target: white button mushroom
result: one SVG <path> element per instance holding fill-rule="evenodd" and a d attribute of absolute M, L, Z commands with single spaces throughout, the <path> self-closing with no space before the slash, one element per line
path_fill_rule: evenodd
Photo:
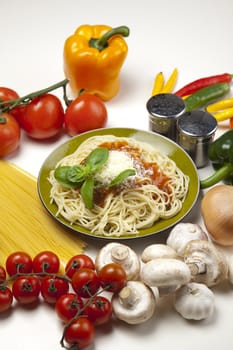
<path fill-rule="evenodd" d="M 176 258 L 177 256 L 177 255 L 176 251 L 172 248 L 165 244 L 151 244 L 144 249 L 141 255 L 141 260 L 145 263 L 153 259 L 160 258 Z"/>
<path fill-rule="evenodd" d="M 121 320 L 129 324 L 139 324 L 145 322 L 150 319 L 153 315 L 155 311 L 156 305 L 156 299 L 155 295 L 151 289 L 143 283 L 139 281 L 128 281 L 126 286 L 117 294 L 114 294 L 112 298 L 112 303 L 113 311 L 116 317 Z"/>
<path fill-rule="evenodd" d="M 230 255 L 228 258 L 227 263 L 228 261 L 228 279 L 231 284 L 233 284 L 233 255 Z"/>
<path fill-rule="evenodd" d="M 104 265 L 114 262 L 122 265 L 125 270 L 127 276 L 127 280 L 137 280 L 139 276 L 140 268 L 140 260 L 137 254 L 129 247 L 127 245 L 116 242 L 111 242 L 102 247 L 98 253 L 95 260 L 95 265 L 98 272 Z"/>
<path fill-rule="evenodd" d="M 192 281 L 206 284 L 207 286 L 211 286 L 215 285 L 219 283 L 227 278 L 228 268 L 226 260 L 222 252 L 215 247 L 212 242 L 203 240 L 195 240 L 187 243 L 184 253 L 184 262 L 189 266 L 192 276 Z"/>
<path fill-rule="evenodd" d="M 191 275 L 189 268 L 183 261 L 176 259 L 167 258 L 167 259 L 160 258 L 151 260 L 144 265 L 141 270 L 141 280 L 146 284 L 151 287 L 174 287 L 186 284 L 190 281 Z"/>
<path fill-rule="evenodd" d="M 214 296 L 213 292 L 204 284 L 196 283 L 193 282 L 188 284 L 181 287 L 174 295 L 174 307 L 179 314 L 186 319 L 195 320 L 201 320 L 210 317 L 213 313 L 215 307 Z"/>
<path fill-rule="evenodd" d="M 198 240 L 207 240 L 209 239 L 207 234 L 198 224 L 186 223 L 180 223 L 175 226 L 174 227 L 169 234 L 168 238 L 166 243 L 176 251 L 179 256 L 183 256 L 183 252 L 186 245 L 189 241 L 200 239 Z"/>

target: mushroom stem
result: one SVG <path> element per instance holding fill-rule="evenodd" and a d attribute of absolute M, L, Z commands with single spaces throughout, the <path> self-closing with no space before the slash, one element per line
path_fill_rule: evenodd
<path fill-rule="evenodd" d="M 196 276 L 197 275 L 206 273 L 207 270 L 206 265 L 203 261 L 197 260 L 190 261 L 190 259 L 187 263 L 188 266 L 191 272 L 192 276 Z"/>
<path fill-rule="evenodd" d="M 117 263 L 121 264 L 129 258 L 129 251 L 127 247 L 123 246 L 115 246 L 111 249 L 111 253 L 112 259 L 115 263 Z"/>
<path fill-rule="evenodd" d="M 115 242 L 110 242 L 101 248 L 95 259 L 95 266 L 98 272 L 105 265 L 113 262 L 118 264 L 122 266 L 126 273 L 128 282 L 134 280 L 138 280 L 139 276 L 140 268 L 140 261 L 139 257 L 135 251 L 128 246 L 124 244 Z"/>
<path fill-rule="evenodd" d="M 118 295 L 121 302 L 125 307 L 130 308 L 135 307 L 135 306 L 140 299 L 141 298 L 137 295 L 136 291 L 129 286 L 125 286 L 120 292 L 119 295 Z"/>
<path fill-rule="evenodd" d="M 116 292 L 112 297 L 112 303 L 113 311 L 116 317 L 121 320 L 129 324 L 139 324 L 148 320 L 152 317 L 155 311 L 156 305 L 156 298 L 154 293 L 150 287 L 146 286 L 143 282 L 139 281 L 128 281 L 127 284 L 118 294 Z"/>
<path fill-rule="evenodd" d="M 215 247 L 212 242 L 203 240 L 193 240 L 188 243 L 185 248 L 184 255 L 184 261 L 189 267 L 192 277 L 193 282 L 201 283 L 205 283 L 209 287 L 217 284 L 224 280 L 227 276 L 228 268 L 225 257 L 222 252 Z"/>

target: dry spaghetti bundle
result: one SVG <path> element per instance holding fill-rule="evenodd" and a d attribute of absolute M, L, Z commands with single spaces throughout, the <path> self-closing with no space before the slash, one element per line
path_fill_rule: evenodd
<path fill-rule="evenodd" d="M 5 161 L 0 161 L 1 186 L 0 187 L 1 209 L 0 242 L 1 240 L 0 253 L 0 264 L 3 264 L 7 256 L 14 251 L 25 251 L 33 256 L 43 250 L 51 250 L 55 252 L 59 255 L 61 262 L 65 263 L 72 256 L 78 254 L 84 250 L 84 243 L 74 234 L 64 228 L 54 220 L 48 214 L 40 201 L 37 191 L 37 185 L 36 178 L 18 168 L 18 167 Z"/>

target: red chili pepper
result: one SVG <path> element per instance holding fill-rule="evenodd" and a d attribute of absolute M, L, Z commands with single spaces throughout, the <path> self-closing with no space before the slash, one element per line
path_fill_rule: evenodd
<path fill-rule="evenodd" d="M 233 116 L 231 119 L 230 117 L 230 120 L 229 124 L 231 129 L 233 129 Z"/>
<path fill-rule="evenodd" d="M 175 92 L 175 95 L 177 95 L 181 97 L 193 94 L 194 93 L 201 89 L 211 85 L 213 84 L 224 83 L 229 83 L 232 81 L 233 75 L 228 73 L 224 73 L 224 74 L 212 76 L 207 77 L 198 79 L 186 85 L 182 88 Z"/>

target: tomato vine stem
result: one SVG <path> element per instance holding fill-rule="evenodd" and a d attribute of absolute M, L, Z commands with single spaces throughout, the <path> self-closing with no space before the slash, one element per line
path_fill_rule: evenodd
<path fill-rule="evenodd" d="M 68 350 L 77 350 L 79 349 L 78 344 L 74 343 L 67 346 L 65 343 L 65 335 L 68 328 L 80 317 L 85 317 L 85 313 L 84 315 L 83 312 L 92 302 L 95 297 L 103 293 L 104 291 L 108 291 L 109 285 L 106 285 L 99 290 L 93 294 L 89 293 L 89 297 L 84 306 L 80 308 L 78 308 L 76 313 L 73 318 L 68 321 L 64 326 L 62 336 L 60 340 L 60 346 L 65 349 Z M 67 281 L 67 282 L 71 283 L 72 280 L 66 274 L 62 275 L 59 274 L 46 272 L 46 264 L 43 264 L 42 271 L 38 272 L 22 273 L 18 270 L 22 267 L 20 263 L 17 267 L 17 272 L 5 280 L 0 279 L 0 290 L 4 290 L 7 286 L 10 283 L 18 277 L 25 276 L 36 276 L 40 278 L 44 278 L 45 276 L 49 276 L 55 278 L 59 278 Z M 88 289 L 88 282 L 86 288 Z"/>
<path fill-rule="evenodd" d="M 34 92 L 32 92 L 16 99 L 11 100 L 3 101 L 0 102 L 0 106 L 1 112 L 8 112 L 15 108 L 19 106 L 27 105 L 29 103 L 35 98 L 41 96 L 54 90 L 62 87 L 63 89 L 63 98 L 67 106 L 70 102 L 67 96 L 66 88 L 69 82 L 68 78 L 63 80 L 50 86 L 46 88 L 41 89 Z"/>

